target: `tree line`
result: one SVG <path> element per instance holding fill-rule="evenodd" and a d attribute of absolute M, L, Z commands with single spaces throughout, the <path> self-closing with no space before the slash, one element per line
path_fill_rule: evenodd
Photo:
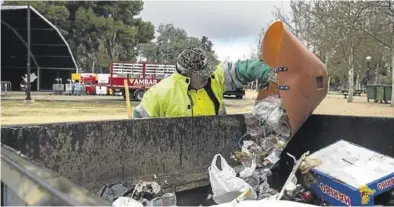
<path fill-rule="evenodd" d="M 200 38 L 188 36 L 186 31 L 184 29 L 178 28 L 171 24 L 159 24 L 157 31 L 158 35 L 156 41 L 154 42 L 145 43 L 140 45 L 140 55 L 145 58 L 147 62 L 162 62 L 168 64 L 175 64 L 178 56 L 184 49 L 189 48 L 195 47 L 203 49 L 208 53 L 208 57 L 212 64 L 216 64 L 219 62 L 215 53 L 213 49 L 213 43 L 208 37 L 204 36 Z"/>
<path fill-rule="evenodd" d="M 172 64 L 176 63 L 176 58 L 180 51 L 192 46 L 202 48 L 207 51 L 212 61 L 217 61 L 217 57 L 212 49 L 213 45 L 211 41 L 205 36 L 200 38 L 189 36 L 186 31 L 171 24 L 162 24 L 157 28 L 158 36 L 155 38 L 155 27 L 151 22 L 142 20 L 140 14 L 143 9 L 144 1 L 31 1 L 30 4 L 57 27 L 68 43 L 80 69 L 84 72 L 108 72 L 108 66 L 111 61 L 136 61 L 141 59 L 140 56 L 145 57 L 146 61 L 152 62 Z M 27 1 L 5 1 L 3 5 L 27 5 Z"/>

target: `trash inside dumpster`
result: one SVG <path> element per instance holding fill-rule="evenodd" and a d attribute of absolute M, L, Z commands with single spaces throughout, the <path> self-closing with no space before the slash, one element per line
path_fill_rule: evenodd
<path fill-rule="evenodd" d="M 307 175 L 312 191 L 319 197 L 332 205 L 340 206 L 345 205 L 349 206 L 393 205 L 394 197 L 392 197 L 394 192 L 394 158 L 377 153 L 370 150 L 342 140 L 341 140 L 314 153 L 309 156 L 321 159 L 322 163 L 311 170 Z"/>
<path fill-rule="evenodd" d="M 244 168 L 238 173 L 227 164 L 223 156 L 216 155 L 209 169 L 220 161 L 218 174 L 208 173 L 215 179 L 210 179 L 212 183 L 213 197 L 218 206 L 234 206 L 257 205 L 265 204 L 269 205 L 289 203 L 303 203 L 294 205 L 361 205 L 394 205 L 394 159 L 389 157 L 341 140 L 320 150 L 308 156 L 308 152 L 304 153 L 298 160 L 290 154 L 286 155 L 294 159 L 294 166 L 284 185 L 281 189 L 271 189 L 267 182 L 267 177 L 271 176 L 271 172 L 266 168 L 254 170 L 255 162 L 251 162 L 251 168 Z M 151 181 L 141 181 L 132 186 L 125 184 L 106 185 L 97 191 L 96 198 L 82 188 L 78 187 L 42 168 L 28 161 L 27 158 L 9 148 L 2 146 L 2 181 L 7 187 L 6 192 L 18 192 L 17 196 L 21 198 L 26 205 L 37 205 L 41 203 L 47 205 L 106 205 L 97 198 L 102 197 L 114 206 L 176 206 L 178 197 L 173 193 L 160 193 L 161 187 L 158 183 Z M 28 174 L 34 174 L 42 181 L 26 180 L 26 185 L 33 187 L 25 189 L 28 191 L 18 191 L 18 184 L 10 181 L 17 179 L 4 179 L 10 176 L 27 173 L 20 169 L 25 169 Z M 35 193 L 34 188 L 36 182 L 41 186 L 43 181 L 54 188 L 44 187 L 45 196 L 28 198 L 30 194 Z M 296 171 L 300 171 L 302 176 L 297 178 Z M 3 194 L 3 198 L 11 197 Z"/>
<path fill-rule="evenodd" d="M 346 141 L 341 140 L 310 155 L 307 151 L 297 160 L 292 155 L 288 154 L 294 161 L 294 167 L 284 185 L 278 193 L 271 189 L 267 183 L 264 193 L 271 192 L 270 196 L 260 197 L 254 200 L 287 200 L 318 205 L 353 206 L 362 206 L 381 205 L 386 206 L 394 204 L 394 158 L 380 154 Z M 252 201 L 256 192 L 256 188 L 251 185 L 248 186 L 238 179 L 243 179 L 246 181 L 254 174 L 255 164 L 252 160 L 252 167 L 245 167 L 243 171 L 236 177 L 230 166 L 226 166 L 226 162 L 222 160 L 222 174 L 218 175 L 210 173 L 211 186 L 214 193 L 214 199 L 218 206 L 242 206 L 241 202 L 249 202 L 252 206 Z M 248 187 L 250 188 L 249 193 L 240 200 L 238 196 Z M 297 170 L 301 172 L 301 176 L 302 184 L 299 184 L 296 175 Z M 215 196 L 227 195 L 225 199 L 215 199 Z M 224 171 L 230 171 L 229 175 L 225 175 Z M 260 184 L 265 185 L 264 181 Z"/>
<path fill-rule="evenodd" d="M 238 178 L 231 167 L 227 166 L 225 161 L 221 156 L 216 155 L 209 170 L 210 170 L 210 178 L 212 190 L 214 194 L 213 199 L 217 204 L 232 203 L 238 203 L 244 200 L 288 200 L 302 202 L 310 202 L 313 200 L 306 195 L 311 193 L 305 190 L 301 185 L 297 183 L 296 173 L 299 169 L 304 170 L 306 166 L 305 161 L 309 152 L 307 152 L 302 155 L 300 159 L 298 160 L 290 154 L 288 155 L 294 159 L 294 166 L 292 171 L 286 181 L 284 186 L 279 191 L 278 190 L 270 188 L 266 178 L 272 174 L 268 168 L 264 168 L 256 171 L 254 162 L 252 160 L 252 168 L 245 167 L 243 171 L 240 173 Z M 216 157 L 221 157 L 222 169 L 219 171 L 216 167 Z M 214 172 L 211 171 L 216 168 Z"/>
<path fill-rule="evenodd" d="M 249 137 L 249 141 L 241 143 L 244 145 L 241 152 L 237 152 L 234 156 L 236 160 L 240 160 L 245 165 L 246 160 L 250 163 L 253 158 L 250 156 L 252 152 L 256 155 L 256 162 L 258 167 L 264 166 L 269 167 L 275 165 L 279 160 L 281 154 L 286 145 L 327 94 L 327 85 L 328 77 L 326 69 L 323 63 L 312 53 L 291 33 L 285 28 L 282 22 L 278 21 L 269 26 L 265 34 L 262 44 L 262 60 L 275 70 L 269 78 L 269 85 L 259 91 L 253 111 L 251 115 L 246 115 L 246 123 Z"/>
<path fill-rule="evenodd" d="M 286 153 L 292 160 L 293 167 L 291 173 L 282 178 L 286 181 L 284 185 L 274 189 L 269 180 L 275 175 L 274 170 L 287 143 L 310 115 L 326 94 L 326 73 L 323 65 L 313 56 L 313 61 L 306 61 L 309 65 L 292 65 L 291 59 L 285 57 L 283 45 L 291 44 L 308 56 L 297 40 L 280 27 L 280 35 L 266 35 L 271 38 L 278 37 L 283 38 L 275 42 L 279 45 L 271 45 L 278 53 L 271 57 L 262 59 L 277 67 L 278 77 L 272 76 L 268 90 L 275 89 L 275 93 L 259 98 L 251 114 L 244 116 L 228 116 L 181 118 L 109 121 L 82 123 L 72 123 L 8 129 L 3 135 L 13 135 L 1 140 L 22 150 L 38 162 L 90 190 L 91 194 L 96 193 L 95 199 L 104 200 L 115 206 L 172 206 L 179 205 L 181 199 L 174 193 L 207 185 L 209 179 L 213 193 L 212 200 L 219 206 L 261 205 L 265 206 L 296 205 L 309 206 L 306 204 L 327 205 L 334 203 L 331 198 L 347 201 L 342 205 L 349 204 L 347 195 L 339 189 L 323 186 L 324 193 L 319 193 L 319 188 L 304 184 L 305 181 L 324 179 L 323 173 L 318 174 L 317 170 L 327 162 L 327 156 L 308 156 L 308 152 L 296 157 Z M 389 196 L 392 180 L 385 177 L 380 179 L 375 188 L 384 188 L 384 202 L 389 203 L 394 200 Z M 81 197 L 66 196 L 71 202 L 60 203 L 67 205 L 97 204 L 93 202 L 88 203 L 72 202 Z M 298 80 L 290 84 L 283 72 L 294 75 Z M 292 88 L 302 87 L 305 93 L 299 98 Z M 379 197 L 378 193 L 370 191 L 359 193 L 358 197 L 367 195 Z M 309 73 L 307 81 L 301 77 L 304 73 Z M 166 186 L 159 182 L 169 178 Z M 196 199 L 194 194 L 190 192 L 189 197 Z M 203 203 L 202 199 L 196 201 L 197 205 Z M 287 66 L 279 70 L 282 63 Z M 27 204 L 38 205 L 36 201 Z M 295 176 L 300 171 L 303 176 Z M 5 184 L 12 185 L 9 179 Z M 373 171 L 378 168 L 369 166 Z M 307 85 L 300 85 L 303 80 Z M 238 151 L 233 147 L 238 144 Z M 334 182 L 339 179 L 329 178 Z M 238 163 L 242 168 L 236 169 Z M 274 27 L 281 26 L 275 23 Z M 68 192 L 59 192 L 63 195 Z"/>
<path fill-rule="evenodd" d="M 235 198 L 245 189 L 252 190 L 247 195 L 245 199 L 256 199 L 257 197 L 256 193 L 248 183 L 244 180 L 242 178 L 236 177 L 236 173 L 234 169 L 228 165 L 225 159 L 219 154 L 215 155 L 211 165 L 209 168 L 209 173 L 210 181 L 213 193 L 213 200 L 217 203 L 223 203 L 232 201 Z M 217 165 L 218 158 L 220 158 L 221 168 L 219 169 Z"/>
<path fill-rule="evenodd" d="M 240 159 L 245 164 L 247 158 L 249 163 L 252 159 L 256 159 L 257 165 L 259 167 L 269 164 L 274 165 L 279 159 L 281 153 L 291 137 L 291 130 L 289 121 L 286 113 L 281 103 L 281 99 L 276 95 L 270 96 L 259 101 L 255 105 L 252 114 L 245 115 L 245 119 L 247 128 L 247 135 L 241 138 L 239 143 L 241 146 L 241 152 L 237 152 L 238 156 L 235 156 L 236 159 Z M 255 154 L 257 158 L 251 158 L 251 153 Z"/>
<path fill-rule="evenodd" d="M 148 206 L 161 206 L 161 203 L 167 203 L 163 206 L 172 205 L 176 205 L 176 197 L 174 193 L 166 193 L 160 197 L 161 190 L 161 186 L 157 182 L 151 181 L 141 181 L 135 184 L 131 185 L 126 183 L 122 184 L 104 185 L 99 191 L 95 192 L 98 197 L 101 197 L 110 203 L 112 203 L 116 200 L 121 197 L 127 197 Z"/>
<path fill-rule="evenodd" d="M 284 198 L 291 200 L 311 193 L 303 189 L 297 182 L 295 174 L 302 164 L 302 171 L 306 171 L 320 163 L 313 159 L 306 160 L 306 152 L 298 161 L 290 154 L 294 161 L 294 168 L 285 184 L 278 193 L 268 185 L 267 178 L 271 169 L 280 159 L 281 154 L 288 142 L 327 94 L 327 72 L 323 64 L 316 56 L 306 49 L 294 35 L 287 31 L 282 22 L 278 21 L 272 24 L 268 29 L 264 37 L 262 50 L 266 52 L 262 53 L 262 60 L 275 69 L 269 79 L 269 85 L 259 91 L 252 113 L 244 116 L 248 133 L 241 137 L 239 143 L 240 150 L 234 152 L 232 158 L 242 164 L 244 168 L 238 175 L 244 179 L 251 189 L 251 193 L 245 198 L 252 199 L 257 195 L 258 199 L 274 198 L 278 200 Z M 218 190 L 217 176 L 210 171 L 211 186 L 214 193 L 214 200 L 218 203 L 223 203 L 236 197 L 228 194 L 246 187 L 230 169 L 225 172 L 228 167 L 222 165 L 221 178 L 226 180 L 221 182 L 222 189 Z M 215 196 L 227 195 L 226 199 L 215 199 Z"/>

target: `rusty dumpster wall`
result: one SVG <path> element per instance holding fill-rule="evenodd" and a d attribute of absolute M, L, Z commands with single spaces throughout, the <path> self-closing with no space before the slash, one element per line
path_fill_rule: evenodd
<path fill-rule="evenodd" d="M 14 126 L 2 127 L 1 133 L 2 143 L 12 147 L 18 150 L 71 180 L 89 189 L 94 190 L 106 183 L 140 178 L 152 180 L 155 173 L 162 182 L 165 178 L 168 183 L 176 185 L 185 184 L 190 181 L 203 180 L 188 186 L 178 187 L 174 190 L 178 191 L 208 184 L 207 168 L 210 164 L 215 153 L 222 153 L 226 158 L 237 146 L 237 142 L 246 130 L 243 115 L 226 116 L 190 118 L 109 121 L 95 122 L 66 123 L 39 125 Z M 315 151 L 340 139 L 344 139 L 394 157 L 394 118 L 355 117 L 343 116 L 312 115 L 297 133 L 284 151 L 298 156 L 306 150 Z M 276 169 L 279 176 L 275 179 L 276 185 L 280 185 L 287 176 L 292 162 L 282 153 L 283 158 L 280 163 L 280 168 Z"/>
<path fill-rule="evenodd" d="M 213 157 L 216 153 L 221 153 L 227 157 L 236 146 L 237 141 L 245 132 L 245 125 L 243 116 L 227 116 L 225 117 L 183 118 L 163 119 L 133 120 L 102 121 L 98 122 L 63 123 L 53 124 L 14 126 L 2 127 L 1 133 L 2 143 L 20 151 L 35 160 L 43 164 L 50 169 L 68 178 L 75 183 L 91 190 L 96 190 L 106 183 L 137 179 L 153 180 L 155 174 L 158 178 L 158 182 L 163 184 L 165 179 L 170 186 L 162 186 L 178 191 L 192 188 L 209 184 L 207 172 Z M 188 186 L 189 181 L 195 181 Z"/>

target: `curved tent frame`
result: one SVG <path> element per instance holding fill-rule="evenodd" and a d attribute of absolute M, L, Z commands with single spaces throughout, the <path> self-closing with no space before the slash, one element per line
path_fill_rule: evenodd
<path fill-rule="evenodd" d="M 37 72 L 39 79 L 40 79 L 40 71 L 47 74 L 51 73 L 52 77 L 55 71 L 63 71 L 62 74 L 66 71 L 78 72 L 79 70 L 69 45 L 57 27 L 53 24 L 34 8 L 30 6 L 31 16 L 31 44 L 30 48 L 31 52 L 32 66 Z M 3 28 L 2 36 L 5 35 L 2 39 L 2 65 L 2 70 L 22 69 L 26 67 L 27 55 L 27 12 L 28 6 L 1 6 L 1 23 Z M 45 81 L 54 81 L 52 80 L 48 80 L 48 74 L 46 77 L 41 80 L 37 80 L 37 91 L 40 87 L 40 82 Z"/>

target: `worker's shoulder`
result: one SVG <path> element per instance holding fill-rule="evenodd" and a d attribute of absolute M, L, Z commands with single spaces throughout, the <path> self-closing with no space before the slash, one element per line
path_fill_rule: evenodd
<path fill-rule="evenodd" d="M 176 84 L 177 80 L 175 76 L 176 75 L 172 75 L 162 80 L 158 83 L 151 87 L 149 90 L 151 93 L 160 94 L 166 93 L 173 89 Z"/>
<path fill-rule="evenodd" d="M 213 74 L 214 76 L 220 79 L 223 79 L 224 77 L 224 71 L 226 67 L 222 66 L 224 65 L 220 63 L 220 64 L 217 65 Z"/>

